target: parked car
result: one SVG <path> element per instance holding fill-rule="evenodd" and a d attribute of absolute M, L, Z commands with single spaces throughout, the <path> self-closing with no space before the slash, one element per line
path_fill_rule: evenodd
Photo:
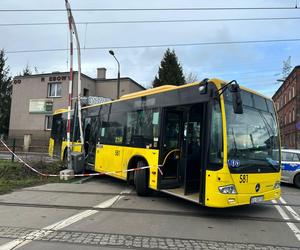
<path fill-rule="evenodd" d="M 282 149 L 281 152 L 282 153 L 281 157 L 282 161 L 281 160 L 282 166 L 282 174 L 281 181 L 283 182 L 295 184 L 299 189 L 300 187 L 300 150 L 288 149 Z"/>

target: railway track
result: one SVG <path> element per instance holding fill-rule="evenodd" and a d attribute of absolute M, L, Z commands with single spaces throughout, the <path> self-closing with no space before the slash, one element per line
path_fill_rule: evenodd
<path fill-rule="evenodd" d="M 207 207 L 203 210 L 193 211 L 192 212 L 186 211 L 181 211 L 159 210 L 144 209 L 132 208 L 120 208 L 116 207 L 102 208 L 98 208 L 91 206 L 85 206 L 63 205 L 56 205 L 36 203 L 29 203 L 7 202 L 0 202 L 0 206 L 19 207 L 41 208 L 56 209 L 81 210 L 92 210 L 109 212 L 122 213 L 131 213 L 159 215 L 193 217 L 197 218 L 202 217 L 200 218 L 206 217 L 223 219 L 246 220 L 256 221 L 273 222 L 286 222 L 299 223 L 299 221 L 293 219 L 285 220 L 280 218 L 262 217 L 241 215 L 231 214 L 217 213 L 226 210 L 220 210 L 208 211 Z"/>
<path fill-rule="evenodd" d="M 107 196 L 114 195 L 118 195 L 121 193 L 117 192 L 86 192 L 70 191 L 52 190 L 32 189 L 21 189 L 23 190 L 15 191 L 16 192 L 21 192 L 25 191 L 30 192 L 52 193 L 70 194 L 74 194 L 83 195 L 81 194 L 88 195 L 97 195 L 95 196 L 103 195 Z M 167 198 L 178 199 L 177 197 L 171 196 L 165 193 L 156 192 L 155 196 L 152 197 L 154 198 L 163 199 Z M 291 206 L 296 207 L 300 207 L 300 204 L 291 203 L 281 204 L 283 203 L 279 203 L 275 205 L 277 205 L 282 207 Z M 262 202 L 264 203 L 259 203 L 252 206 L 274 206 L 274 204 L 270 202 Z M 137 195 L 133 192 L 131 193 L 126 193 L 122 194 L 122 196 L 126 196 L 133 197 Z M 290 195 L 289 193 L 285 193 L 285 195 Z M 180 199 L 180 201 L 185 202 L 184 200 Z M 189 202 L 189 204 L 193 204 L 191 203 Z M 293 194 L 296 195 L 296 194 L 297 193 Z"/>

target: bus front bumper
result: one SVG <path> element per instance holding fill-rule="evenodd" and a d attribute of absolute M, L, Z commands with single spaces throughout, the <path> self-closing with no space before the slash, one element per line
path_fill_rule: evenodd
<path fill-rule="evenodd" d="M 217 207 L 221 208 L 237 206 L 242 205 L 246 205 L 268 201 L 280 198 L 281 190 L 280 188 L 269 191 L 260 193 L 244 194 L 230 194 L 214 193 L 214 195 L 209 198 L 206 197 L 206 201 L 205 205 L 209 207 Z"/>

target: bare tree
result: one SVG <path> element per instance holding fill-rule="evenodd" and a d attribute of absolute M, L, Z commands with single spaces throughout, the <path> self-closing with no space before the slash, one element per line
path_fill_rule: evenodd
<path fill-rule="evenodd" d="M 186 83 L 190 83 L 198 81 L 198 77 L 197 73 L 193 72 L 190 72 L 185 74 Z"/>
<path fill-rule="evenodd" d="M 291 56 L 290 56 L 287 58 L 288 59 L 283 61 L 282 76 L 284 80 L 287 78 L 290 73 L 292 69 L 291 60 Z"/>

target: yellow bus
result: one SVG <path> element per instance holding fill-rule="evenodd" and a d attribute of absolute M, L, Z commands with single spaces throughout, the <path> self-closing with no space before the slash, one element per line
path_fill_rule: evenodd
<path fill-rule="evenodd" d="M 280 149 L 279 133 L 276 115 L 272 100 L 254 91 L 241 87 L 234 81 L 227 83 L 218 79 L 206 79 L 201 82 L 177 86 L 168 85 L 122 96 L 120 99 L 104 103 L 87 106 L 82 108 L 86 169 L 98 172 L 111 172 L 109 175 L 135 184 L 137 195 L 147 195 L 152 189 L 163 192 L 210 207 L 226 207 L 249 204 L 276 199 L 280 197 Z M 67 114 L 65 110 L 59 110 L 54 114 L 49 149 L 50 156 L 56 154 L 63 160 L 66 155 L 65 127 Z M 75 144 L 78 137 L 75 125 L 73 136 L 73 150 L 79 151 L 84 149 Z M 150 165 L 150 169 L 126 172 L 126 170 Z M 159 171 L 158 166 L 162 169 L 163 175 Z"/>

